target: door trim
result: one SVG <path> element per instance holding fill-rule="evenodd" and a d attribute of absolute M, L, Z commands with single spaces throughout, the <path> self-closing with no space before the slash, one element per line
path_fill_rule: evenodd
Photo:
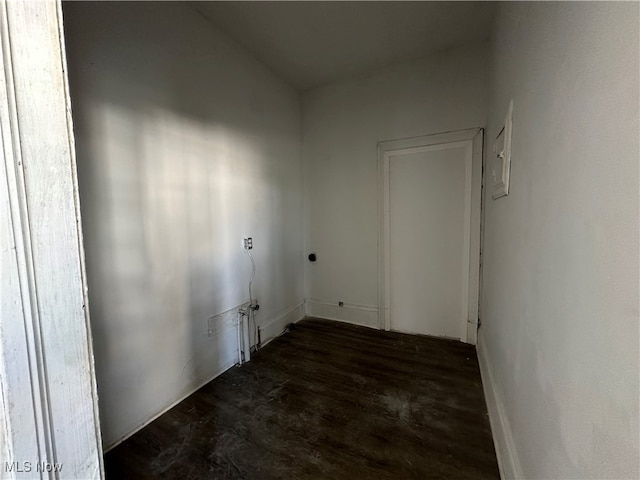
<path fill-rule="evenodd" d="M 2 460 L 0 479 L 22 477 L 19 472 L 30 472 L 34 478 L 103 478 L 104 474 L 88 305 L 72 124 L 60 1 L 34 2 L 2 0 L 0 4 L 0 133 L 2 144 L 0 151 L 0 264 L 1 318 L 0 325 L 0 456 Z"/>
<path fill-rule="evenodd" d="M 481 207 L 483 128 L 470 129 L 382 142 L 378 142 L 378 313 L 379 329 L 391 330 L 390 305 L 390 200 L 389 189 L 390 183 L 389 170 L 391 157 L 400 152 L 404 154 L 447 148 L 453 144 L 470 146 L 471 157 L 467 164 L 467 173 L 465 181 L 465 240 L 463 264 L 470 274 L 464 280 L 463 290 L 466 300 L 463 309 L 465 313 L 461 319 L 460 340 L 466 343 L 476 344 L 477 334 L 479 294 L 480 229 Z"/>

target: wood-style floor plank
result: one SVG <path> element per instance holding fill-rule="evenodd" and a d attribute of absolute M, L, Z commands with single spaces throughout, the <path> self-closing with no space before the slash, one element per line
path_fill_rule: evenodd
<path fill-rule="evenodd" d="M 475 349 L 469 345 L 454 341 L 375 330 L 320 319 L 306 319 L 254 355 L 250 363 L 231 369 L 199 390 L 107 454 L 106 467 L 107 479 L 362 479 L 498 479 L 499 475 Z"/>

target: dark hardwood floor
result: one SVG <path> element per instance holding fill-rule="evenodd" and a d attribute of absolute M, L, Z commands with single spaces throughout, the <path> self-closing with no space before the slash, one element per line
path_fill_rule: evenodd
<path fill-rule="evenodd" d="M 250 363 L 231 369 L 205 386 L 107 454 L 106 469 L 108 479 L 350 479 L 498 479 L 499 475 L 482 388 L 475 348 L 460 342 L 374 330 L 325 320 L 308 319 L 298 323 L 292 331 L 276 339 L 255 355 Z"/>

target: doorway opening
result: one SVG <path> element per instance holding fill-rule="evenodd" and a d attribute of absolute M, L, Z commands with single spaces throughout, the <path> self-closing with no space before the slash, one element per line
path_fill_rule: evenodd
<path fill-rule="evenodd" d="M 379 193 L 379 323 L 381 329 L 454 338 L 474 345 L 477 339 L 480 259 L 480 238 L 483 129 L 472 129 L 383 142 L 378 143 Z"/>

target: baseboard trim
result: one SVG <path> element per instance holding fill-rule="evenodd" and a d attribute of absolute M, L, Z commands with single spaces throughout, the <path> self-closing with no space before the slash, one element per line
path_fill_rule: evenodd
<path fill-rule="evenodd" d="M 305 310 L 306 316 L 332 320 L 376 329 L 380 329 L 378 311 L 378 307 L 366 305 L 344 304 L 342 307 L 335 303 L 325 301 L 311 298 L 305 300 Z"/>
<path fill-rule="evenodd" d="M 484 343 L 480 337 L 477 346 L 477 353 L 485 396 L 489 415 L 493 439 L 501 478 L 507 480 L 524 478 L 516 450 L 511 428 L 501 400 L 498 393 L 490 362 L 484 348 Z"/>
<path fill-rule="evenodd" d="M 123 436 L 119 439 L 106 446 L 103 447 L 104 453 L 105 454 L 122 443 L 142 429 L 157 419 L 165 413 L 183 401 L 198 390 L 234 366 L 238 364 L 235 360 L 234 361 L 225 365 L 211 376 L 203 381 L 163 409 L 135 428 L 129 433 Z"/>
<path fill-rule="evenodd" d="M 280 312 L 260 326 L 261 333 L 263 340 L 262 347 L 283 333 L 288 324 L 298 322 L 304 318 L 304 301 Z M 236 354 L 234 360 L 226 363 L 212 375 L 197 384 L 177 399 L 126 434 L 103 448 L 105 454 L 157 419 L 172 408 L 180 403 L 205 385 L 219 376 L 238 363 Z M 209 317 L 208 326 L 211 337 L 221 335 L 237 328 L 237 313 L 240 308 L 249 306 L 248 300 L 241 304 L 216 315 Z"/>
<path fill-rule="evenodd" d="M 304 302 L 298 304 L 282 311 L 273 316 L 259 327 L 261 335 L 261 347 L 263 347 L 282 334 L 286 330 L 287 324 L 296 323 L 305 317 Z"/>

